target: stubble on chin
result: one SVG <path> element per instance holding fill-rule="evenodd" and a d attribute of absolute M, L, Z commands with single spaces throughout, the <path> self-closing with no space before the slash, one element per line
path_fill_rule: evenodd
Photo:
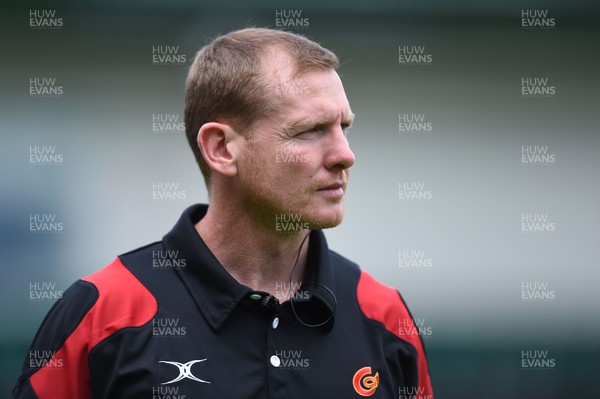
<path fill-rule="evenodd" d="M 307 221 L 309 226 L 311 230 L 320 230 L 337 227 L 341 224 L 344 218 L 344 211 L 343 206 L 344 205 L 340 204 L 341 209 L 333 214 L 321 216 L 317 215 L 312 217 L 307 217 Z"/>

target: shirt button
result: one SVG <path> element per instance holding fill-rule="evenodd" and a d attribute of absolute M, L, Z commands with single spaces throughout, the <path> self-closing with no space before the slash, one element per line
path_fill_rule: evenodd
<path fill-rule="evenodd" d="M 281 362 L 278 356 L 274 355 L 272 357 L 271 355 L 270 361 L 273 367 L 279 367 L 281 363 Z"/>
<path fill-rule="evenodd" d="M 252 294 L 249 296 L 251 300 L 257 301 L 262 299 L 262 296 L 259 294 Z"/>
<path fill-rule="evenodd" d="M 279 318 L 277 317 L 275 317 L 272 322 L 272 328 L 275 329 L 278 327 L 279 322 Z"/>

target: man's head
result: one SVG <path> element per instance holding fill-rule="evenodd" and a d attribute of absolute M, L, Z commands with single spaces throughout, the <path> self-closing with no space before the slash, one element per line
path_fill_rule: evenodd
<path fill-rule="evenodd" d="M 338 59 L 332 52 L 300 35 L 277 30 L 251 28 L 230 33 L 214 40 L 200 50 L 190 69 L 186 85 L 185 120 L 187 137 L 204 176 L 210 193 L 216 186 L 224 187 L 253 209 L 259 217 L 269 220 L 279 213 L 300 217 L 313 228 L 330 227 L 339 224 L 343 215 L 341 204 L 349 167 L 354 163 L 354 157 L 345 138 L 345 128 L 351 124 L 353 117 L 340 80 L 335 70 L 338 66 Z"/>
<path fill-rule="evenodd" d="M 253 123 L 277 109 L 278 103 L 265 73 L 267 58 L 276 49 L 282 49 L 293 63 L 297 75 L 312 69 L 337 69 L 338 60 L 335 54 L 302 36 L 283 31 L 260 28 L 250 28 L 232 32 L 215 39 L 198 52 L 189 72 L 186 84 L 185 109 L 185 121 L 187 138 L 207 184 L 210 185 L 210 170 L 198 146 L 197 137 L 200 127 L 205 123 L 215 121 L 226 121 L 242 134 L 250 133 Z"/>

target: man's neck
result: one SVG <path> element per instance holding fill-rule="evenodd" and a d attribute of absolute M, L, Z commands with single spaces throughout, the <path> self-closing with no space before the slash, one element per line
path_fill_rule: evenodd
<path fill-rule="evenodd" d="M 240 207 L 223 207 L 216 205 L 210 205 L 206 214 L 195 226 L 198 233 L 211 251 L 223 266 L 239 283 L 247 286 L 254 290 L 268 292 L 275 296 L 282 302 L 288 299 L 304 279 L 309 242 L 302 243 L 309 231 L 303 230 L 296 233 L 283 234 L 256 222 L 250 213 L 240 211 Z"/>

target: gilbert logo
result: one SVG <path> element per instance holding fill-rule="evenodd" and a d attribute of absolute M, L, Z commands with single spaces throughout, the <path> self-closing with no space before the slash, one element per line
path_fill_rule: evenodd
<path fill-rule="evenodd" d="M 355 373 L 352 381 L 354 389 L 359 395 L 364 396 L 370 396 L 374 393 L 378 386 L 379 382 L 379 375 L 377 371 L 373 376 L 371 368 L 372 367 L 366 366 L 360 369 Z"/>
<path fill-rule="evenodd" d="M 167 382 L 161 383 L 161 385 L 171 384 L 179 381 L 185 379 L 185 378 L 204 383 L 211 383 L 200 379 L 193 375 L 191 371 L 191 367 L 196 363 L 203 362 L 207 358 L 199 360 L 193 360 L 186 363 L 182 363 L 173 361 L 159 361 L 159 363 L 163 363 L 172 365 L 178 368 L 179 374 L 177 377 Z"/>

